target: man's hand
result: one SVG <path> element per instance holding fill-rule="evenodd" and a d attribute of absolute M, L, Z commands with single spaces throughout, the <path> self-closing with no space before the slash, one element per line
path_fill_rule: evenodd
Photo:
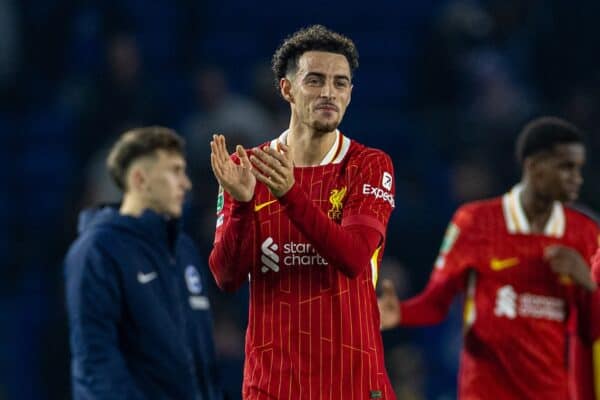
<path fill-rule="evenodd" d="M 257 180 L 265 184 L 276 198 L 280 198 L 284 195 L 291 189 L 295 182 L 293 161 L 289 158 L 289 147 L 284 144 L 280 144 L 281 152 L 277 151 L 266 146 L 261 149 L 256 149 L 250 159 L 254 167 L 252 171 Z"/>
<path fill-rule="evenodd" d="M 399 325 L 401 320 L 400 309 L 400 303 L 396 294 L 395 288 L 392 281 L 388 279 L 384 279 L 382 282 L 382 296 L 378 298 L 378 305 L 380 316 L 381 329 L 384 330 L 393 328 Z"/>
<path fill-rule="evenodd" d="M 252 172 L 252 166 L 244 149 L 241 145 L 236 146 L 236 152 L 241 161 L 239 165 L 234 162 L 231 159 L 227 150 L 225 138 L 223 135 L 213 135 L 213 139 L 210 143 L 211 149 L 211 164 L 213 172 L 218 182 L 224 190 L 228 192 L 235 200 L 247 202 L 253 198 L 256 180 Z"/>
<path fill-rule="evenodd" d="M 575 249 L 560 245 L 553 245 L 546 248 L 544 254 L 545 260 L 550 264 L 550 268 L 556 273 L 562 275 L 567 276 L 572 279 L 575 283 L 590 291 L 596 290 L 597 286 L 592 277 L 590 268 L 580 254 Z"/>

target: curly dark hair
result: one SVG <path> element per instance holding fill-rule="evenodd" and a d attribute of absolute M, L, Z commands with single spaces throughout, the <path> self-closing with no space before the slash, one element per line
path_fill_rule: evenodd
<path fill-rule="evenodd" d="M 349 64 L 352 74 L 358 67 L 358 52 L 353 41 L 347 37 L 328 29 L 321 25 L 313 25 L 299 30 L 284 40 L 280 47 L 275 52 L 272 59 L 272 67 L 275 77 L 275 85 L 279 89 L 279 81 L 289 73 L 294 72 L 297 68 L 299 59 L 306 51 L 322 51 L 340 54 L 345 56 Z"/>
<path fill-rule="evenodd" d="M 575 125 L 561 118 L 549 116 L 545 116 L 534 119 L 525 125 L 518 137 L 515 150 L 517 161 L 522 165 L 525 159 L 529 156 L 546 151 L 552 151 L 557 144 L 584 144 L 584 135 Z"/>
<path fill-rule="evenodd" d="M 129 168 L 133 162 L 142 157 L 154 156 L 157 150 L 162 150 L 179 154 L 183 156 L 185 151 L 185 142 L 174 130 L 160 126 L 149 126 L 147 127 L 135 128 L 124 133 L 112 147 L 106 161 L 107 168 L 113 180 L 121 190 L 126 191 L 127 189 L 125 177 Z"/>

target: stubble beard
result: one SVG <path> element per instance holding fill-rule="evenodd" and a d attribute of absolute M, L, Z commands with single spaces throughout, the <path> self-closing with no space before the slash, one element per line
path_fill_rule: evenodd
<path fill-rule="evenodd" d="M 314 121 L 313 126 L 312 127 L 315 132 L 321 134 L 325 134 L 333 131 L 337 129 L 339 125 L 339 121 L 325 123 L 320 121 Z"/>

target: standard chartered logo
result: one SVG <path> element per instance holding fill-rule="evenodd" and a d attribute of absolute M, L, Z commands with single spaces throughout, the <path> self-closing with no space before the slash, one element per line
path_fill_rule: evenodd
<path fill-rule="evenodd" d="M 280 268 L 281 260 L 285 266 L 325 266 L 329 264 L 316 250 L 310 243 L 300 242 L 288 242 L 282 245 L 282 259 L 277 252 L 280 250 L 279 244 L 275 243 L 273 237 L 269 237 L 261 244 L 261 272 L 266 273 L 269 271 L 278 272 Z"/>
<path fill-rule="evenodd" d="M 507 285 L 500 288 L 497 293 L 496 302 L 494 313 L 496 316 L 500 317 L 504 316 L 510 319 L 516 318 L 517 314 L 517 294 L 511 285 Z"/>
<path fill-rule="evenodd" d="M 276 252 L 278 249 L 278 245 L 274 241 L 272 237 L 268 237 L 261 245 L 261 253 L 262 251 L 261 260 L 262 264 L 261 271 L 265 273 L 269 271 L 269 268 L 275 272 L 279 272 L 279 257 Z"/>
<path fill-rule="evenodd" d="M 514 319 L 518 316 L 524 318 L 528 318 L 545 319 L 553 321 L 563 322 L 566 318 L 565 301 L 559 298 L 528 293 L 518 294 L 511 285 L 505 285 L 497 290 L 494 314 L 498 317 L 505 317 L 509 319 Z"/>

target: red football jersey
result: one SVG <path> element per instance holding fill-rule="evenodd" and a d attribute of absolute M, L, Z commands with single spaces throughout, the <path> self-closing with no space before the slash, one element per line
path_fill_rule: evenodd
<path fill-rule="evenodd" d="M 464 291 L 466 295 L 464 310 L 464 346 L 460 359 L 459 398 L 488 400 L 519 399 L 565 400 L 571 398 L 569 383 L 568 339 L 573 326 L 579 326 L 583 337 L 590 339 L 592 327 L 587 322 L 592 296 L 570 282 L 568 278 L 553 273 L 543 256 L 545 248 L 555 243 L 576 249 L 589 263 L 597 244 L 598 228 L 594 222 L 582 214 L 556 202 L 543 234 L 533 234 L 520 201 L 521 185 L 517 186 L 501 198 L 467 204 L 457 211 L 448 229 L 427 288 L 421 295 L 402 303 L 401 310 L 402 324 L 417 325 L 436 323 L 444 317 L 452 299 L 457 292 Z"/>
<path fill-rule="evenodd" d="M 592 262 L 593 274 L 595 281 L 600 283 L 600 247 L 599 247 L 596 252 L 592 259 Z M 600 237 L 598 245 L 600 246 Z"/>
<path fill-rule="evenodd" d="M 344 266 L 332 264 L 320 254 L 321 240 L 309 241 L 290 218 L 289 212 L 278 199 L 274 198 L 265 185 L 257 183 L 251 206 L 242 206 L 224 193 L 224 201 L 218 211 L 215 245 L 228 247 L 224 254 L 241 256 L 235 281 L 249 274 L 250 284 L 249 324 L 247 330 L 243 390 L 243 399 L 395 399 L 385 369 L 375 286 L 380 261 L 382 257 L 388 220 L 394 205 L 393 164 L 384 152 L 361 145 L 338 132 L 334 144 L 320 166 L 295 167 L 295 188 L 300 188 L 307 200 L 318 207 L 321 220 L 337 227 L 363 226 L 375 230 L 380 244 L 354 279 L 343 273 Z M 223 279 L 220 262 L 211 258 L 211 268 L 217 280 Z M 233 243 L 223 243 L 232 223 L 243 229 L 237 236 L 228 236 Z M 281 137 L 266 144 L 277 150 L 279 142 L 285 142 L 287 131 Z M 353 251 L 342 246 L 337 252 Z M 311 232 L 312 237 L 319 238 L 320 232 Z"/>

